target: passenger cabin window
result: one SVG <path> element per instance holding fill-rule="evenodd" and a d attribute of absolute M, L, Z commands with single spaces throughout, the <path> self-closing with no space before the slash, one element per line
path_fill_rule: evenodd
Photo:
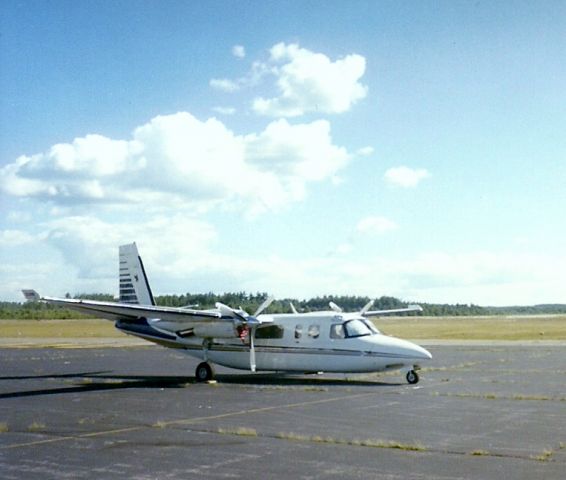
<path fill-rule="evenodd" d="M 344 339 L 346 335 L 345 332 L 344 325 L 342 324 L 333 324 L 332 326 L 331 324 L 330 334 L 330 338 L 337 339 Z"/>
<path fill-rule="evenodd" d="M 319 337 L 320 333 L 320 329 L 319 325 L 310 325 L 308 329 L 308 336 L 315 339 Z"/>
<path fill-rule="evenodd" d="M 294 333 L 295 339 L 300 339 L 302 336 L 302 325 L 296 325 L 295 330 L 295 335 Z"/>
<path fill-rule="evenodd" d="M 258 339 L 279 339 L 283 338 L 284 334 L 284 328 L 278 325 L 272 325 L 256 329 L 255 338 Z"/>

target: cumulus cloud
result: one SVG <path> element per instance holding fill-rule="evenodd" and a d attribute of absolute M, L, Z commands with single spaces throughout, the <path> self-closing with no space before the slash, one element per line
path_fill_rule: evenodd
<path fill-rule="evenodd" d="M 397 224 L 391 220 L 385 217 L 371 216 L 361 219 L 356 226 L 356 232 L 362 234 L 382 234 L 394 230 L 398 228 Z"/>
<path fill-rule="evenodd" d="M 309 112 L 341 113 L 350 109 L 354 103 L 365 97 L 367 93 L 367 87 L 359 81 L 365 72 L 366 64 L 364 57 L 355 53 L 333 61 L 323 53 L 315 53 L 296 44 L 278 43 L 271 48 L 269 63 L 272 67 L 270 71 L 276 75 L 276 85 L 280 95 L 270 98 L 257 97 L 253 103 L 253 110 L 260 115 L 291 117 L 299 116 Z"/>
<path fill-rule="evenodd" d="M 40 154 L 19 157 L 15 162 L 0 169 L 0 191 L 15 196 L 35 198 L 63 206 L 81 203 L 134 203 L 154 206 L 174 201 L 203 210 L 218 206 L 239 210 L 251 215 L 278 209 L 303 198 L 307 183 L 332 179 L 348 162 L 350 155 L 345 149 L 333 144 L 328 122 L 322 120 L 293 126 L 283 119 L 270 123 L 262 132 L 237 136 L 215 117 L 202 122 L 187 112 L 155 117 L 149 122 L 135 129 L 130 140 L 113 140 L 97 135 L 88 135 L 67 144 L 59 144 Z"/>
<path fill-rule="evenodd" d="M 207 222 L 181 214 L 166 217 L 160 216 L 145 218 L 143 222 L 129 220 L 123 221 L 109 221 L 90 215 L 80 215 L 54 219 L 43 224 L 47 243 L 59 251 L 67 263 L 77 268 L 79 279 L 116 278 L 117 266 L 117 245 L 129 243 L 135 240 L 141 246 L 144 259 L 152 263 L 158 272 L 161 265 L 174 265 L 180 258 L 187 263 L 182 266 L 185 273 L 191 262 L 207 253 L 216 240 L 217 236 L 215 229 Z"/>
<path fill-rule="evenodd" d="M 232 48 L 232 53 L 235 57 L 239 58 L 243 58 L 246 56 L 245 47 L 241 45 L 234 45 Z"/>
<path fill-rule="evenodd" d="M 415 187 L 423 180 L 430 177 L 430 173 L 425 169 L 415 169 L 403 166 L 388 169 L 384 175 L 384 180 L 391 185 L 406 188 L 410 188 Z"/>
<path fill-rule="evenodd" d="M 240 90 L 240 85 L 236 82 L 229 79 L 210 79 L 209 85 L 213 88 L 225 92 L 231 93 Z"/>

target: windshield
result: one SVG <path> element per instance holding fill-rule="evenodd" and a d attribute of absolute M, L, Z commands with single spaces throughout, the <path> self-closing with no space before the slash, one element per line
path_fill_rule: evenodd
<path fill-rule="evenodd" d="M 368 327 L 374 334 L 381 334 L 381 333 L 377 327 L 375 327 L 375 326 L 371 320 L 364 320 L 364 322 Z"/>
<path fill-rule="evenodd" d="M 373 334 L 367 324 L 361 320 L 355 319 L 345 323 L 344 326 L 346 330 L 347 337 L 351 338 L 352 337 L 368 336 Z"/>

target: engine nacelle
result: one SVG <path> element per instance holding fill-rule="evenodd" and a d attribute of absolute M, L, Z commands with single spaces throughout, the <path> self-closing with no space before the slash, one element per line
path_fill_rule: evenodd
<path fill-rule="evenodd" d="M 203 338 L 233 338 L 238 337 L 238 334 L 234 324 L 226 322 L 226 323 L 199 324 L 195 325 L 193 331 L 195 336 Z"/>

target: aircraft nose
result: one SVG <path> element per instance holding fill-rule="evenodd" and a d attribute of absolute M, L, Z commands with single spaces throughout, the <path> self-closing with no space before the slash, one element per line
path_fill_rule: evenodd
<path fill-rule="evenodd" d="M 414 344 L 412 344 L 412 348 L 411 349 L 413 354 L 419 359 L 423 359 L 427 360 L 432 359 L 432 356 L 430 352 L 424 348 L 418 345 Z"/>
<path fill-rule="evenodd" d="M 380 349 L 384 348 L 391 353 L 399 355 L 410 361 L 425 360 L 429 360 L 433 357 L 430 352 L 424 348 L 412 342 L 394 337 L 383 336 L 378 338 Z"/>

